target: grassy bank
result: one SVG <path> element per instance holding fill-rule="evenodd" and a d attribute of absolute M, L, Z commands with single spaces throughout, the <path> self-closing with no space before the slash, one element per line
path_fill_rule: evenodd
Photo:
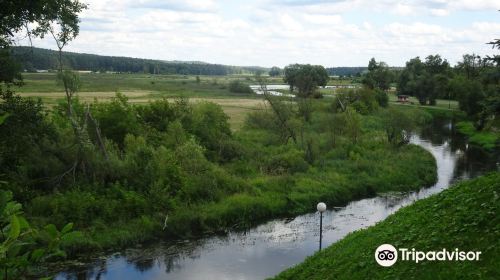
<path fill-rule="evenodd" d="M 494 173 L 472 180 L 462 182 L 438 194 L 405 207 L 378 224 L 367 229 L 355 232 L 321 252 L 310 257 L 300 264 L 279 274 L 275 279 L 429 279 L 494 279 L 500 275 L 500 269 L 498 265 L 498 257 L 500 253 L 500 219 L 498 214 L 500 210 L 500 173 Z M 482 251 L 480 261 L 450 262 L 452 261 L 436 262 L 426 261 L 419 263 L 398 260 L 392 267 L 380 267 L 374 259 L 375 248 L 387 242 L 398 248 L 414 248 L 420 251 L 436 251 L 445 248 L 452 251 L 456 248 L 462 251 Z"/>
<path fill-rule="evenodd" d="M 468 121 L 465 121 L 457 123 L 457 128 L 459 132 L 467 136 L 470 143 L 477 145 L 489 150 L 493 149 L 499 145 L 500 137 L 500 133 L 486 130 L 477 131 L 474 127 L 472 122 Z"/>

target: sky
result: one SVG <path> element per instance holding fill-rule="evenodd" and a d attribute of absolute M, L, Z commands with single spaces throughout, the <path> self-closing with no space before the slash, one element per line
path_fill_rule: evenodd
<path fill-rule="evenodd" d="M 167 60 L 200 61 L 222 64 L 248 66 L 285 66 L 292 63 L 307 63 L 328 66 L 366 66 L 371 57 L 394 66 L 402 66 L 411 58 L 418 56 L 423 58 L 431 54 L 439 54 L 453 64 L 460 60 L 463 54 L 472 53 L 482 55 L 499 53 L 484 43 L 500 37 L 500 0 L 410 0 L 404 1 L 382 0 L 255 0 L 251 1 L 229 0 L 80 0 L 89 6 L 81 15 L 80 34 L 64 50 L 77 52 Z M 49 35 L 44 39 L 36 39 L 33 46 L 56 49 L 55 41 Z M 25 45 L 29 43 L 21 38 L 18 44 Z"/>

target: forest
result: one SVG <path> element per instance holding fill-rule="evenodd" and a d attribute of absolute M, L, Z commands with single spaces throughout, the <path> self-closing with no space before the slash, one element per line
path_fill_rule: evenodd
<path fill-rule="evenodd" d="M 137 73 L 162 74 L 199 75 L 217 75 L 240 74 L 252 74 L 267 71 L 266 68 L 254 66 L 231 66 L 198 62 L 183 62 L 155 60 L 124 57 L 106 56 L 68 52 L 64 52 L 64 65 L 74 70 L 100 72 Z M 58 68 L 58 52 L 53 50 L 44 49 L 33 47 L 27 47 L 20 46 L 11 48 L 11 56 L 20 64 L 22 68 L 29 72 L 34 72 L 37 70 L 54 70 Z"/>
<path fill-rule="evenodd" d="M 88 54 L 69 52 L 64 52 L 64 64 L 74 70 L 100 72 L 142 73 L 157 74 L 203 75 L 220 75 L 243 74 L 252 74 L 270 72 L 271 76 L 280 76 L 282 71 L 279 67 L 268 68 L 255 66 L 231 66 L 198 62 L 188 62 L 166 61 L 124 57 L 107 56 Z M 11 53 L 14 59 L 28 72 L 36 72 L 36 70 L 53 70 L 58 68 L 58 55 L 56 51 L 34 47 L 17 46 L 11 48 Z M 358 76 L 368 68 L 364 67 L 330 67 L 326 69 L 331 76 L 343 76 L 348 77 Z"/>

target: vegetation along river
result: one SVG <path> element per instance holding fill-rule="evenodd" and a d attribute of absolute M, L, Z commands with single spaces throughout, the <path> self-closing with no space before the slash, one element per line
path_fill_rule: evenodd
<path fill-rule="evenodd" d="M 224 236 L 213 236 L 200 239 L 174 242 L 158 242 L 129 249 L 89 261 L 73 265 L 57 275 L 56 279 L 215 279 L 261 279 L 272 276 L 287 268 L 299 263 L 318 250 L 319 228 L 319 213 L 310 213 L 290 219 L 279 219 L 273 220 L 244 232 L 231 232 Z M 438 182 L 433 186 L 414 192 L 381 194 L 375 197 L 354 201 L 343 207 L 333 208 L 331 204 L 328 211 L 324 213 L 323 224 L 323 246 L 327 246 L 339 240 L 352 231 L 368 227 L 382 220 L 402 207 L 441 191 L 456 181 L 474 177 L 492 170 L 498 170 L 499 164 L 498 155 L 489 153 L 475 147 L 468 145 L 464 137 L 456 133 L 452 121 L 436 120 L 432 125 L 412 137 L 411 142 L 418 145 L 431 152 L 437 163 Z"/>

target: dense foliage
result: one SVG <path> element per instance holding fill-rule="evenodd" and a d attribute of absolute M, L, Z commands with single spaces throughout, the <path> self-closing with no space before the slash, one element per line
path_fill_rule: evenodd
<path fill-rule="evenodd" d="M 449 63 L 438 55 L 429 55 L 423 63 L 419 57 L 414 58 L 407 62 L 405 68 L 399 76 L 398 87 L 398 94 L 415 96 L 422 105 L 430 104 L 431 105 L 435 105 L 436 99 L 446 97 L 448 99 L 446 87 L 451 74 L 451 69 Z"/>
<path fill-rule="evenodd" d="M 453 69 L 447 61 L 442 59 L 439 55 L 430 55 L 423 61 L 418 57 L 412 59 L 406 63 L 406 68 L 399 74 L 397 94 L 415 96 L 421 105 L 435 105 L 437 99 L 457 100 L 460 109 L 468 116 L 471 126 L 476 129 L 463 129 L 459 130 L 474 139 L 473 143 L 482 145 L 484 147 L 491 149 L 500 145 L 499 121 L 500 105 L 500 55 L 482 57 L 474 54 L 465 54 Z M 495 42 L 490 43 L 495 46 Z"/>
<path fill-rule="evenodd" d="M 282 69 L 278 68 L 280 67 L 274 66 L 269 70 L 269 73 L 268 73 L 270 77 L 274 77 L 282 75 Z"/>
<path fill-rule="evenodd" d="M 59 231 L 52 223 L 41 228 L 32 227 L 24 217 L 22 209 L 22 205 L 12 200 L 12 193 L 6 191 L 0 190 L 0 253 L 0 279 L 24 279 L 28 277 L 33 277 L 43 272 L 38 265 L 42 264 L 47 261 L 59 260 L 67 255 L 61 248 L 63 244 L 76 240 L 82 236 L 79 232 L 72 231 L 73 224 L 67 224 Z"/>
<path fill-rule="evenodd" d="M 253 90 L 246 84 L 239 80 L 234 80 L 230 82 L 228 88 L 229 86 L 229 91 L 235 93 L 244 93 L 248 94 L 253 93 Z"/>
<path fill-rule="evenodd" d="M 272 102 L 280 110 L 291 110 L 285 116 L 288 128 L 283 128 L 274 110 L 257 111 L 249 116 L 245 127 L 236 133 L 230 130 L 227 116 L 217 104 L 203 102 L 194 104 L 185 99 L 174 101 L 161 100 L 143 105 L 133 105 L 120 93 L 109 103 L 95 102 L 87 105 L 73 99 L 75 119 L 80 123 L 79 142 L 67 113 L 67 102 L 47 112 L 39 102 L 4 92 L 0 106 L 1 115 L 7 116 L 1 126 L 0 173 L 17 200 L 26 205 L 26 213 L 36 226 L 51 223 L 61 227 L 71 220 L 84 236 L 65 245 L 69 251 L 78 252 L 137 242 L 156 236 L 189 236 L 236 227 L 245 227 L 267 218 L 310 211 L 318 199 L 337 204 L 381 191 L 411 189 L 431 184 L 435 179 L 435 164 L 431 155 L 412 145 L 401 145 L 402 138 L 389 138 L 388 131 L 403 138 L 408 128 L 386 121 L 389 111 L 380 108 L 374 99 L 364 97 L 371 107 L 348 104 L 345 112 L 335 110 L 333 100 L 314 100 L 310 122 L 304 122 L 295 104 L 277 98 Z M 290 142 L 281 134 L 289 128 L 296 136 L 296 142 Z M 407 119 L 418 119 L 419 113 L 404 109 L 400 114 L 410 114 Z"/>
<path fill-rule="evenodd" d="M 319 86 L 326 86 L 329 79 L 328 73 L 324 67 L 320 65 L 300 64 L 293 64 L 285 67 L 284 70 L 284 82 L 289 85 L 292 93 L 296 88 L 298 92 L 296 96 L 304 98 L 311 97 L 315 93 L 315 89 Z"/>
<path fill-rule="evenodd" d="M 380 223 L 367 229 L 352 233 L 337 243 L 307 259 L 302 263 L 278 275 L 276 279 L 404 279 L 410 278 L 426 279 L 430 276 L 437 279 L 495 279 L 500 273 L 500 269 L 498 265 L 500 224 L 498 213 L 500 204 L 498 193 L 500 189 L 500 173 L 497 172 L 471 181 L 465 181 L 427 199 L 420 200 L 409 206 L 400 210 Z M 380 245 L 386 243 L 391 244 L 397 248 L 414 248 L 419 251 L 437 251 L 445 248 L 450 251 L 457 248 L 461 251 L 481 251 L 480 261 L 426 261 L 418 263 L 398 260 L 392 267 L 382 267 L 377 264 L 374 258 L 375 249 Z"/>

